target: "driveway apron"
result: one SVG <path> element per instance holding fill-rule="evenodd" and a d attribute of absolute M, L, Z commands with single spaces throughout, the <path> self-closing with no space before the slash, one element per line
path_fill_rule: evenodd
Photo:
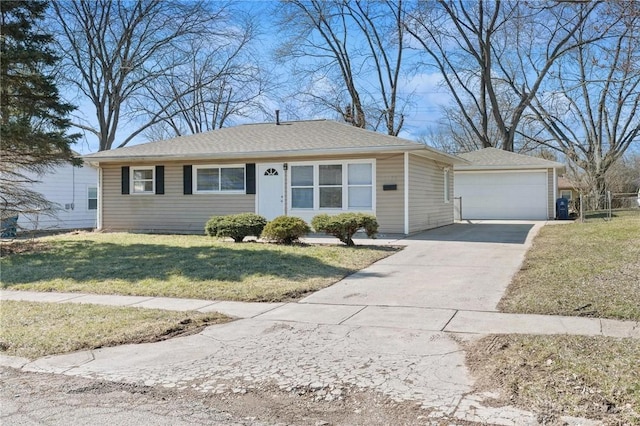
<path fill-rule="evenodd" d="M 483 222 L 471 224 L 456 224 L 422 233 L 400 241 L 406 246 L 404 250 L 350 276 L 330 287 L 317 292 L 299 302 L 343 305 L 394 306 L 487 311 L 494 311 L 507 286 L 519 268 L 533 237 L 544 222 Z"/>

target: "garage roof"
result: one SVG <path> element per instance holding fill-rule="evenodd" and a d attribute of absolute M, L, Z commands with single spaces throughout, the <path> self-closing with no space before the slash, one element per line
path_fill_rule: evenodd
<path fill-rule="evenodd" d="M 511 152 L 491 147 L 457 155 L 468 161 L 470 165 L 455 165 L 455 170 L 490 170 L 537 169 L 546 169 L 550 168 L 559 169 L 564 169 L 565 166 L 561 163 L 540 158 Z"/>

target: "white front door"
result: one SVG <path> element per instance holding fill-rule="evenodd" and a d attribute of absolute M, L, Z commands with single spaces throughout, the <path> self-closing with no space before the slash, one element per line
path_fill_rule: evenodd
<path fill-rule="evenodd" d="M 257 171 L 257 186 L 258 214 L 264 216 L 267 220 L 271 220 L 276 217 L 284 214 L 284 172 L 282 163 L 275 163 L 271 164 L 258 164 Z"/>

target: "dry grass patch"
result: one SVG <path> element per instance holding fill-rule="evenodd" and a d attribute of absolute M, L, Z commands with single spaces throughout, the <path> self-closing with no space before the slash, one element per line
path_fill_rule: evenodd
<path fill-rule="evenodd" d="M 477 381 L 478 390 L 501 390 L 501 398 L 497 403 L 510 404 L 539 413 L 540 424 L 557 424 L 560 416 L 567 415 L 597 419 L 609 424 L 622 425 L 640 424 L 640 341 L 632 339 L 619 339 L 599 337 L 563 336 L 502 335 L 485 337 L 470 346 L 467 355 L 467 362 Z"/>
<path fill-rule="evenodd" d="M 355 247 L 316 245 L 285 246 L 259 243 L 234 244 L 204 236 L 186 235 L 155 235 L 116 233 L 87 233 L 75 235 L 71 234 L 41 238 L 40 242 L 49 246 L 47 251 L 13 255 L 1 259 L 2 287 L 15 290 L 55 291 L 228 300 L 245 301 L 280 301 L 291 300 L 325 287 L 395 252 L 398 248 L 386 247 Z"/>
<path fill-rule="evenodd" d="M 635 215 L 618 217 L 608 222 L 602 221 L 553 226 L 547 226 L 541 229 L 527 255 L 522 269 L 515 277 L 499 305 L 500 309 L 507 312 L 599 317 L 630 320 L 640 320 L 640 217 Z"/>
<path fill-rule="evenodd" d="M 13 239 L 15 240 L 0 241 L 0 258 L 2 258 L 13 255 L 41 252 L 48 250 L 51 247 L 47 244 L 33 239 Z"/>
<path fill-rule="evenodd" d="M 179 312 L 152 309 L 117 307 L 68 303 L 63 304 L 8 301 L 0 301 L 0 308 L 0 353 L 33 359 L 48 355 L 133 343 L 154 342 L 178 336 L 196 333 L 207 326 L 229 321 L 229 318 L 219 313 Z"/>

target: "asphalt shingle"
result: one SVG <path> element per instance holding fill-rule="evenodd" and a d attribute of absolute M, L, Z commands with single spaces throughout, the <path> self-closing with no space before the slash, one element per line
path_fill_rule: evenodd
<path fill-rule="evenodd" d="M 472 165 L 459 167 L 462 168 L 471 168 L 477 166 L 488 167 L 486 166 L 505 167 L 523 167 L 528 166 L 540 168 L 560 168 L 565 167 L 560 163 L 540 158 L 507 151 L 490 147 L 474 151 L 457 155 L 468 161 Z"/>
<path fill-rule="evenodd" d="M 253 154 L 259 156 L 276 155 L 283 152 L 303 154 L 320 151 L 328 153 L 350 150 L 373 150 L 377 149 L 405 151 L 424 149 L 438 155 L 455 158 L 420 143 L 367 130 L 328 120 L 312 120 L 308 121 L 283 122 L 278 125 L 274 123 L 248 124 L 165 140 L 140 144 L 96 153 L 85 156 L 88 160 L 145 158 L 146 157 L 216 157 Z"/>

